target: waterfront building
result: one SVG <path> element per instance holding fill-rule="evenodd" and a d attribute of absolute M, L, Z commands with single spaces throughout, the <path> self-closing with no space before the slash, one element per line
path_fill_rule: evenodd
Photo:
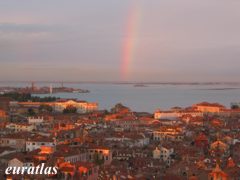
<path fill-rule="evenodd" d="M 95 111 L 99 110 L 98 109 L 98 103 L 93 102 L 81 101 L 73 99 L 61 99 L 54 102 L 20 102 L 14 101 L 10 102 L 10 112 L 13 114 L 22 113 L 26 113 L 30 109 L 35 110 L 33 111 L 38 112 L 41 105 L 47 105 L 52 107 L 54 111 L 59 112 L 63 112 L 63 110 L 69 106 L 75 107 L 77 109 L 77 113 L 87 113 Z"/>
<path fill-rule="evenodd" d="M 219 113 L 225 110 L 226 108 L 226 107 L 220 104 L 216 103 L 213 103 L 204 102 L 200 103 L 193 105 L 194 106 L 192 107 L 198 111 L 205 113 Z"/>

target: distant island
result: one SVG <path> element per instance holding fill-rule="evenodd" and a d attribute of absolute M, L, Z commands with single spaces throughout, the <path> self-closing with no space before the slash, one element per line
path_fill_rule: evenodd
<path fill-rule="evenodd" d="M 144 84 L 135 84 L 134 87 L 148 87 Z"/>
<path fill-rule="evenodd" d="M 33 82 L 32 84 L 29 88 L 29 86 L 25 87 L 0 87 L 0 94 L 3 94 L 11 92 L 25 93 L 34 94 L 46 94 L 63 93 L 87 93 L 91 92 L 89 90 L 76 88 L 68 87 L 60 86 L 62 87 L 52 87 L 52 85 L 51 84 L 48 88 L 47 86 L 41 87 L 36 87 Z"/>
<path fill-rule="evenodd" d="M 200 89 L 197 90 L 213 90 L 217 91 L 228 90 L 239 90 L 240 88 L 236 88 L 228 87 L 230 88 L 227 87 L 225 88 L 214 88 Z"/>

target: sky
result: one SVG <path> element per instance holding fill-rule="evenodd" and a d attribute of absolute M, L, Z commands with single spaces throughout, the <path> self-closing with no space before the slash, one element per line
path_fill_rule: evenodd
<path fill-rule="evenodd" d="M 189 82 L 193 81 L 206 82 L 212 81 L 239 82 L 240 70 L 240 0 L 131 0 L 23 0 L 0 0 L 0 81 L 128 81 Z"/>

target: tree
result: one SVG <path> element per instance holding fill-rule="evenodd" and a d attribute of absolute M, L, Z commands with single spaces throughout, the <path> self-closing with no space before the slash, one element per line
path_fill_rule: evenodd
<path fill-rule="evenodd" d="M 39 111 L 44 112 L 52 112 L 53 110 L 53 109 L 50 105 L 44 104 L 42 105 L 40 105 L 39 110 Z"/>
<path fill-rule="evenodd" d="M 231 109 L 239 109 L 239 106 L 235 104 L 233 104 L 232 106 L 231 104 Z"/>
<path fill-rule="evenodd" d="M 95 153 L 93 157 L 94 158 L 94 162 L 98 165 L 100 165 L 104 164 L 104 157 L 99 157 L 101 156 L 97 153 Z"/>
<path fill-rule="evenodd" d="M 38 102 L 53 102 L 57 100 L 58 99 L 60 98 L 56 97 L 50 97 L 52 96 L 46 97 L 33 96 L 29 93 L 22 93 L 14 92 L 11 92 L 7 93 L 0 95 L 0 97 L 7 97 L 11 98 L 16 101 L 25 102 L 29 101 Z"/>
<path fill-rule="evenodd" d="M 63 111 L 63 113 L 76 113 L 77 112 L 77 108 L 71 105 L 67 106 Z"/>
<path fill-rule="evenodd" d="M 28 111 L 28 115 L 31 116 L 32 116 L 36 115 L 35 111 L 33 110 L 35 109 L 29 108 Z"/>
<path fill-rule="evenodd" d="M 112 113 L 125 112 L 130 112 L 130 109 L 129 108 L 125 106 L 120 103 L 119 103 L 115 105 L 111 110 Z"/>

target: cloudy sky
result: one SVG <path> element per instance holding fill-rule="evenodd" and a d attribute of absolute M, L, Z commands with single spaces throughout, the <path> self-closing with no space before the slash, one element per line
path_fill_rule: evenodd
<path fill-rule="evenodd" d="M 87 0 L 0 0 L 0 81 L 36 80 L 73 81 L 194 81 L 239 81 L 240 71 L 240 0 Z M 128 58 L 126 76 L 122 76 L 122 66 L 124 46 L 129 42 L 133 42 L 128 51 L 132 53 Z M 130 25 L 129 21 L 131 14 L 136 14 Z M 129 30 L 128 26 L 132 26 Z"/>

